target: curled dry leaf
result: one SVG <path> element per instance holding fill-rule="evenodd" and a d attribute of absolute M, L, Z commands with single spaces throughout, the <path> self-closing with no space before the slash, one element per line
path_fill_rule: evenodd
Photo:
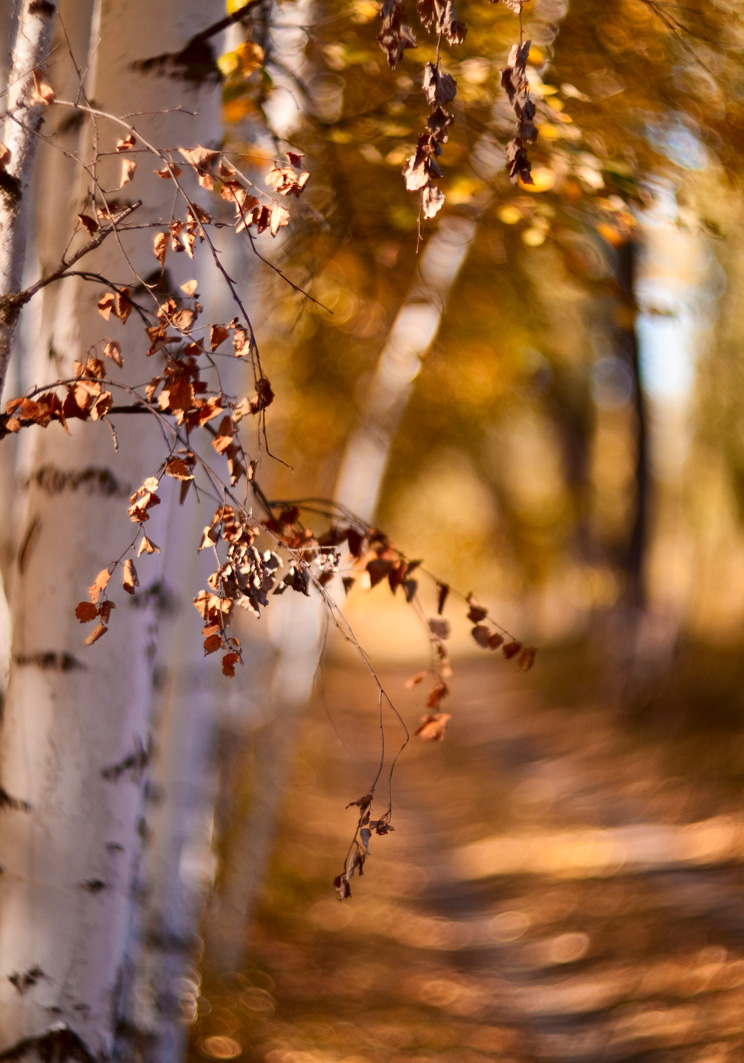
<path fill-rule="evenodd" d="M 116 144 L 116 152 L 123 152 L 132 150 L 135 146 L 136 142 L 136 138 L 134 134 L 130 132 L 125 138 L 119 140 Z"/>
<path fill-rule="evenodd" d="M 134 160 L 128 159 L 124 159 L 122 163 L 119 188 L 121 188 L 132 181 L 135 173 L 137 164 Z"/>
<path fill-rule="evenodd" d="M 98 607 L 90 602 L 82 601 L 77 606 L 75 610 L 75 615 L 81 623 L 89 623 L 99 615 L 99 611 Z"/>
<path fill-rule="evenodd" d="M 164 232 L 158 232 L 155 236 L 153 242 L 153 251 L 156 258 L 162 267 L 164 266 L 169 240 L 168 234 Z"/>
<path fill-rule="evenodd" d="M 142 540 L 138 548 L 137 553 L 138 557 L 145 553 L 147 554 L 160 553 L 160 548 L 151 540 L 148 537 L 143 535 Z"/>
<path fill-rule="evenodd" d="M 87 637 L 85 640 L 85 645 L 90 646 L 101 638 L 108 630 L 108 626 L 101 621 L 96 627 Z"/>
<path fill-rule="evenodd" d="M 32 95 L 32 102 L 47 105 L 51 104 L 55 100 L 56 96 L 51 87 L 46 80 L 44 72 L 38 68 L 33 70 L 34 91 Z"/>
<path fill-rule="evenodd" d="M 135 592 L 135 588 L 139 586 L 139 579 L 134 565 L 131 559 L 126 559 L 123 564 L 122 571 L 122 581 L 124 590 L 132 596 Z"/>

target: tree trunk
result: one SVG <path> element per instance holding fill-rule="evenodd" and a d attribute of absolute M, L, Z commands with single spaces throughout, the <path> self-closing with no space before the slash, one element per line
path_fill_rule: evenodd
<path fill-rule="evenodd" d="M 131 969 L 133 886 L 147 829 L 144 800 L 151 746 L 152 670 L 159 562 L 154 556 L 141 564 L 144 606 L 113 590 L 117 606 L 107 636 L 88 649 L 82 643 L 87 632 L 74 619 L 74 608 L 98 572 L 121 556 L 134 534 L 126 515 L 128 497 L 160 463 L 161 436 L 154 423 L 132 416 L 117 421 L 118 454 L 105 425 L 73 425 L 68 438 L 56 424 L 39 433 L 30 481 L 24 537 L 17 559 L 12 601 L 13 637 L 11 672 L 1 744 L 0 895 L 0 1059 L 110 1059 L 125 1022 L 121 1006 Z M 134 61 L 176 51 L 220 10 L 218 5 L 168 0 L 155 8 L 144 0 L 100 0 L 93 17 L 91 92 L 101 110 L 136 115 L 130 120 L 145 137 L 171 147 L 208 142 L 218 128 L 218 99 L 213 85 L 185 80 L 178 68 L 153 67 L 148 73 L 132 71 Z M 102 338 L 120 339 L 126 364 L 119 378 L 138 382 L 152 373 L 141 354 L 143 334 L 132 322 L 125 330 L 103 321 L 96 306 L 102 288 L 65 279 L 54 323 L 53 340 L 57 357 L 67 366 Z M 169 183 L 148 175 L 154 167 L 143 163 L 132 192 L 145 200 L 150 218 L 169 217 L 174 194 Z M 131 273 L 112 239 L 85 266 L 120 281 Z M 127 257 L 139 275 L 149 275 L 155 263 L 148 231 L 126 240 Z M 84 203 L 71 204 L 72 179 L 58 188 L 61 209 L 72 219 Z M 122 134 L 102 120 L 97 130 L 108 151 Z M 152 114 L 153 106 L 201 111 L 197 122 L 181 114 Z M 152 538 L 164 546 L 154 518 Z M 98 176 L 115 184 L 102 165 Z"/>

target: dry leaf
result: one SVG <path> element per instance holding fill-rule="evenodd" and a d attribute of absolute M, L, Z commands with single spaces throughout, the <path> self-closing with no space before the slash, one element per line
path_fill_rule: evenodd
<path fill-rule="evenodd" d="M 129 151 L 133 149 L 136 143 L 136 138 L 133 133 L 129 132 L 128 136 L 116 142 L 116 151 L 119 152 Z"/>
<path fill-rule="evenodd" d="M 89 646 L 97 641 L 109 630 L 105 623 L 100 622 L 96 627 L 88 636 L 85 640 L 85 645 Z"/>
<path fill-rule="evenodd" d="M 441 741 L 444 737 L 446 730 L 446 725 L 451 718 L 451 714 L 443 713 L 430 713 L 422 717 L 422 723 L 415 733 L 419 737 L 424 741 Z"/>
<path fill-rule="evenodd" d="M 169 239 L 168 234 L 164 232 L 160 232 L 155 235 L 153 242 L 153 251 L 162 268 L 164 266 Z"/>
<path fill-rule="evenodd" d="M 77 215 L 79 220 L 86 231 L 91 236 L 99 231 L 99 225 L 96 219 L 86 214 L 82 213 Z"/>
<path fill-rule="evenodd" d="M 99 615 L 99 611 L 98 607 L 90 602 L 84 601 L 78 604 L 75 610 L 75 615 L 81 623 L 89 623 Z"/>
<path fill-rule="evenodd" d="M 120 181 L 120 188 L 132 181 L 135 173 L 137 164 L 134 160 L 128 159 L 124 159 L 122 162 Z"/>
<path fill-rule="evenodd" d="M 46 81 L 43 72 L 36 68 L 33 72 L 34 87 L 34 91 L 32 95 L 32 102 L 47 105 L 51 104 L 56 97 L 54 92 Z"/>
<path fill-rule="evenodd" d="M 101 594 L 105 589 L 110 578 L 110 573 L 108 567 L 100 571 L 88 591 L 92 603 L 97 603 Z"/>
<path fill-rule="evenodd" d="M 134 595 L 135 588 L 139 586 L 139 579 L 134 565 L 131 559 L 126 559 L 123 564 L 122 571 L 122 581 L 124 589 L 129 595 Z"/>
<path fill-rule="evenodd" d="M 119 343 L 115 341 L 108 341 L 104 347 L 104 355 L 114 361 L 117 366 L 122 367 L 123 365 L 123 359 L 121 353 L 121 347 Z"/>

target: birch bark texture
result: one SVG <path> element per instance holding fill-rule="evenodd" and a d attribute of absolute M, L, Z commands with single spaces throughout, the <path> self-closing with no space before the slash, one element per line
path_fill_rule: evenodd
<path fill-rule="evenodd" d="M 153 424 L 137 416 L 117 421 L 118 451 L 104 426 L 74 424 L 68 437 L 57 425 L 38 432 L 31 469 L 22 543 L 16 560 L 11 597 L 13 639 L 10 676 L 0 746 L 0 1060 L 112 1060 L 126 1023 L 123 1010 L 132 958 L 135 882 L 147 830 L 145 795 L 152 738 L 154 648 L 159 558 L 151 557 L 143 574 L 144 608 L 118 594 L 117 626 L 91 648 L 82 646 L 86 631 L 74 620 L 74 610 L 96 573 L 120 556 L 134 535 L 126 516 L 127 498 L 159 465 L 163 438 Z M 137 63 L 178 50 L 221 11 L 217 0 L 164 0 L 154 7 L 148 0 L 95 0 L 91 10 L 88 54 L 79 65 L 88 68 L 86 90 L 101 111 L 127 116 L 135 130 L 151 141 L 168 147 L 206 145 L 219 133 L 219 95 L 215 82 L 193 79 L 179 65 L 153 64 L 144 72 Z M 120 341 L 126 362 L 119 379 L 140 382 L 148 372 L 140 332 L 102 321 L 96 303 L 103 289 L 74 277 L 63 281 L 62 295 L 46 303 L 54 376 L 108 337 Z M 152 232 L 145 230 L 114 237 L 86 260 L 86 268 L 128 285 L 153 270 Z M 154 177 L 145 162 L 133 194 L 145 201 L 148 220 L 170 217 L 173 186 Z M 72 162 L 66 178 L 44 196 L 56 196 L 58 209 L 74 219 L 89 187 Z M 101 119 L 94 128 L 85 121 L 80 156 L 91 165 L 104 139 L 112 144 L 123 134 Z M 96 176 L 106 187 L 117 187 L 113 175 L 99 159 Z M 62 0 L 59 14 L 74 16 L 79 0 Z"/>

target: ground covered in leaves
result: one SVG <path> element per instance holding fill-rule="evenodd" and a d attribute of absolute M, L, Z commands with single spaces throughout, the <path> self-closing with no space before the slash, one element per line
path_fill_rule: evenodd
<path fill-rule="evenodd" d="M 452 718 L 444 743 L 412 744 L 398 764 L 394 786 L 393 833 L 372 838 L 363 876 L 352 879 L 352 899 L 338 902 L 332 887 L 354 831 L 358 809 L 344 807 L 366 791 L 374 774 L 379 738 L 375 699 L 354 670 L 332 669 L 306 723 L 286 803 L 277 851 L 252 934 L 249 966 L 228 980 L 207 974 L 192 1039 L 190 1062 L 227 1057 L 253 1063 L 477 1063 L 739 1063 L 744 1057 L 744 820 L 740 799 L 744 744 L 735 719 L 688 719 L 667 701 L 637 718 L 619 710 L 601 684 L 586 683 L 583 691 L 549 662 L 528 675 L 511 672 L 500 663 L 480 660 L 458 670 L 451 697 Z M 414 731 L 419 710 L 402 673 L 382 676 Z M 391 718 L 385 730 L 392 754 L 397 733 Z"/>

